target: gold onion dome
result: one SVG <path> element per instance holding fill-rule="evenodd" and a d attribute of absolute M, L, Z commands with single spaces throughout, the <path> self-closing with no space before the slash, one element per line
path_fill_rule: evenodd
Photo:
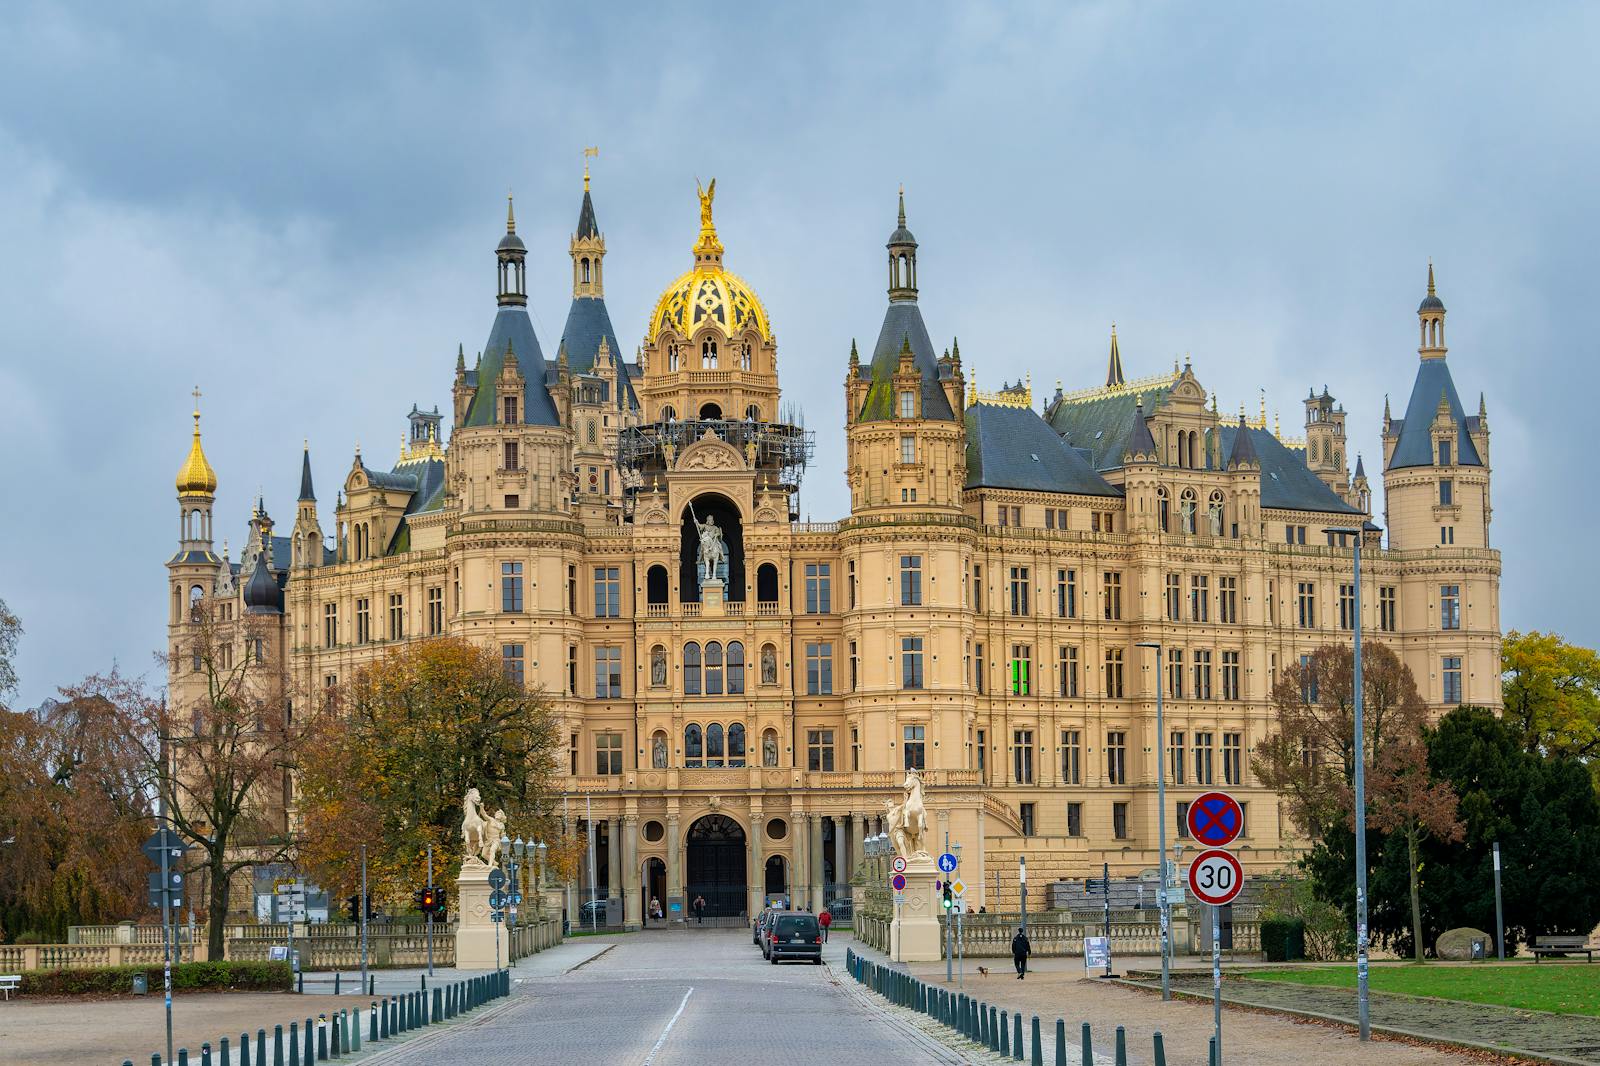
<path fill-rule="evenodd" d="M 180 495 L 212 495 L 217 487 L 217 478 L 203 451 L 199 424 L 200 414 L 197 408 L 193 412 L 194 425 L 191 449 L 176 478 L 176 489 Z"/>
<path fill-rule="evenodd" d="M 769 318 L 757 295 L 743 280 L 722 266 L 723 247 L 716 234 L 711 207 L 716 185 L 714 180 L 700 193 L 701 229 L 695 248 L 695 266 L 677 278 L 658 299 L 648 325 L 646 341 L 652 344 L 664 330 L 670 329 L 684 337 L 690 337 L 706 325 L 713 325 L 725 338 L 734 339 L 753 329 L 767 342 L 773 341 Z"/>

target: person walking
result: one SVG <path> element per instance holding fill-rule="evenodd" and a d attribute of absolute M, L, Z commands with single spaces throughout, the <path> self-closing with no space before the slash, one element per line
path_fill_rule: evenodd
<path fill-rule="evenodd" d="M 821 929 L 823 942 L 827 944 L 829 936 L 829 931 L 832 920 L 831 913 L 825 908 L 819 913 L 818 920 Z"/>
<path fill-rule="evenodd" d="M 704 912 L 706 905 L 703 895 L 697 895 L 693 901 L 692 906 L 696 914 L 697 924 L 703 924 Z"/>
<path fill-rule="evenodd" d="M 1017 972 L 1017 979 L 1022 980 L 1025 976 L 1028 958 L 1031 953 L 1031 944 L 1024 930 L 1019 926 L 1011 943 L 1014 965 Z"/>
<path fill-rule="evenodd" d="M 658 897 L 652 896 L 649 903 L 649 917 L 660 920 L 663 916 L 660 903 Z"/>

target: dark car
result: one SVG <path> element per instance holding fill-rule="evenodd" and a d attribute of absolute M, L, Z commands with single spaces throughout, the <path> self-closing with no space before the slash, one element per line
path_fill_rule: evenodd
<path fill-rule="evenodd" d="M 765 954 L 771 963 L 776 964 L 783 958 L 810 960 L 819 965 L 822 963 L 822 933 L 817 917 L 813 914 L 802 912 L 780 912 L 773 919 L 767 939 Z"/>
<path fill-rule="evenodd" d="M 593 927 L 605 927 L 608 923 L 608 916 L 607 901 L 602 899 L 585 901 L 579 909 L 579 927 L 585 929 Z"/>
<path fill-rule="evenodd" d="M 758 919 L 755 934 L 756 942 L 765 956 L 767 941 L 771 932 L 773 923 L 778 914 L 785 912 L 777 909 L 767 908 Z"/>

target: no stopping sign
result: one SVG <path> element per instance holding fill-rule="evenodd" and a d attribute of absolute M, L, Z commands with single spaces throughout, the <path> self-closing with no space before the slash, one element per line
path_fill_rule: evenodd
<path fill-rule="evenodd" d="M 1224 905 L 1236 898 L 1242 888 L 1243 876 L 1241 865 L 1235 857 L 1226 851 L 1211 849 L 1197 855 L 1189 869 L 1188 881 L 1190 889 L 1196 898 L 1203 903 L 1214 905 Z"/>

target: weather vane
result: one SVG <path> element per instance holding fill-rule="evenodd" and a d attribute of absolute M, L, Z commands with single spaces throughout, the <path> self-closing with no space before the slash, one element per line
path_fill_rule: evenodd
<path fill-rule="evenodd" d="M 590 178 L 588 161 L 589 159 L 598 157 L 598 146 L 590 146 L 583 149 L 584 163 L 584 176 L 585 190 L 589 190 L 589 184 Z"/>

